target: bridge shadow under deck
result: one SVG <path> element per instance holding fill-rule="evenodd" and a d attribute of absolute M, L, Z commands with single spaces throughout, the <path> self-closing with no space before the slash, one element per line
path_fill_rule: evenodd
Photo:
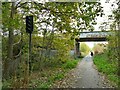
<path fill-rule="evenodd" d="M 78 42 L 83 42 L 88 41 L 86 42 L 97 41 L 105 41 L 109 40 L 105 37 L 100 37 L 98 38 L 94 37 L 96 38 L 91 37 L 93 38 L 76 38 L 75 40 Z"/>

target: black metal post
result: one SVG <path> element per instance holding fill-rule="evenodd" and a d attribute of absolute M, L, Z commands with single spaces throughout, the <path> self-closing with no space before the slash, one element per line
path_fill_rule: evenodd
<path fill-rule="evenodd" d="M 29 75 L 31 72 L 31 33 L 29 33 L 29 68 L 28 66 L 29 70 Z"/>

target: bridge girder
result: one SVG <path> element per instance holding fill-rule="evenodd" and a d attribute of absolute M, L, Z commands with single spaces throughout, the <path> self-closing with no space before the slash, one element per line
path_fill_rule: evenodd
<path fill-rule="evenodd" d="M 88 41 L 86 42 L 97 41 L 105 41 L 109 40 L 105 37 L 95 38 L 91 37 L 93 38 L 87 38 L 89 37 L 85 38 L 76 38 L 75 40 L 78 42 L 84 42 Z"/>

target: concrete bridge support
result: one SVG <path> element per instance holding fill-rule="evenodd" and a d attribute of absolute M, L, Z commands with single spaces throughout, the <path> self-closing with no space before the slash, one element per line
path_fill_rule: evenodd
<path fill-rule="evenodd" d="M 79 42 L 75 40 L 75 57 L 80 57 L 80 43 Z"/>

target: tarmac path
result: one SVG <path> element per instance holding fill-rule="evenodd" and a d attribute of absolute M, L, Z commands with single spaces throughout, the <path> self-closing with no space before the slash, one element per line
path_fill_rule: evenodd
<path fill-rule="evenodd" d="M 93 57 L 92 57 L 89 55 L 88 55 L 81 60 L 83 61 L 80 61 L 78 65 L 75 69 L 71 70 L 71 72 L 67 75 L 66 79 L 65 79 L 57 84 L 57 88 L 112 88 L 112 85 L 111 87 L 109 83 L 105 78 L 105 77 L 98 72 L 95 68 L 95 65 L 93 63 Z"/>

